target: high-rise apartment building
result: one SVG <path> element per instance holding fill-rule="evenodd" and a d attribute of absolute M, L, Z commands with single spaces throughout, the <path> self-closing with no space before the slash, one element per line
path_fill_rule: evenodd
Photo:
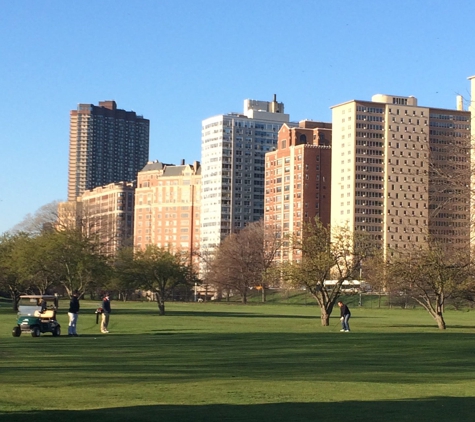
<path fill-rule="evenodd" d="M 284 123 L 278 134 L 278 142 L 276 151 L 268 152 L 265 157 L 265 203 L 264 220 L 266 225 L 271 227 L 277 233 L 280 238 L 284 239 L 290 235 L 299 236 L 302 230 L 302 226 L 318 217 L 324 225 L 330 226 L 331 180 L 331 144 L 332 136 L 331 123 L 307 121 L 300 121 L 298 127 L 291 127 Z M 297 259 L 291 246 L 288 241 L 283 241 L 283 247 L 277 253 L 276 261 L 285 261 Z"/>
<path fill-rule="evenodd" d="M 464 247 L 468 246 L 470 213 L 469 200 L 470 166 L 468 148 L 470 144 L 470 113 L 461 109 L 452 110 L 418 106 L 416 98 L 377 94 L 369 101 L 354 100 L 332 107 L 333 140 L 332 145 L 332 181 L 331 226 L 348 225 L 351 230 L 369 232 L 375 240 L 379 241 L 388 258 L 399 250 L 405 250 L 423 245 L 431 238 L 439 242 Z"/>
<path fill-rule="evenodd" d="M 134 245 L 135 249 L 144 249 L 148 245 L 153 244 L 170 250 L 174 252 L 181 251 L 187 251 L 196 263 L 194 252 L 198 252 L 200 229 L 201 173 L 200 163 L 196 161 L 190 166 L 183 161 L 181 165 L 165 164 L 158 161 L 148 163 L 138 174 L 135 208 L 135 216 Z"/>
<path fill-rule="evenodd" d="M 272 102 L 249 100 L 245 100 L 243 114 L 233 113 L 210 117 L 202 122 L 202 217 L 200 246 L 203 251 L 211 250 L 232 232 L 240 230 L 247 224 L 262 219 L 264 211 L 264 175 L 265 153 L 275 149 L 279 129 L 285 123 L 289 124 L 289 115 L 284 113 L 284 104 L 277 102 L 275 96 Z"/>
<path fill-rule="evenodd" d="M 134 112 L 117 109 L 116 101 L 103 101 L 97 106 L 90 104 L 79 104 L 77 110 L 70 111 L 70 140 L 68 186 L 68 201 L 74 201 L 86 191 L 100 186 L 123 181 L 130 182 L 136 180 L 137 172 L 143 168 L 148 161 L 149 147 L 149 120 L 145 119 Z"/>
<path fill-rule="evenodd" d="M 471 138 L 472 144 L 470 152 L 471 163 L 474 163 L 475 163 L 475 75 L 468 78 L 470 81 L 470 96 L 469 109 L 471 116 L 470 124 L 471 130 Z M 473 164 L 472 164 L 471 187 L 470 192 L 471 190 L 470 210 L 475 210 L 475 171 L 473 171 Z M 475 234 L 475 225 L 473 219 L 473 214 L 472 212 L 471 227 L 472 239 Z M 457 108 L 463 108 L 461 106 Z"/>

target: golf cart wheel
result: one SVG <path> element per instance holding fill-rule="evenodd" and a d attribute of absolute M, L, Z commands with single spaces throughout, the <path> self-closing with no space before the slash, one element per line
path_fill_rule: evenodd
<path fill-rule="evenodd" d="M 33 337 L 39 337 L 41 333 L 41 332 L 39 327 L 35 327 L 33 328 L 31 333 Z"/>
<path fill-rule="evenodd" d="M 60 336 L 61 332 L 61 330 L 59 326 L 58 326 L 54 328 L 52 332 L 52 335 L 55 336 Z"/>
<path fill-rule="evenodd" d="M 19 337 L 21 334 L 21 330 L 19 326 L 17 326 L 13 328 L 12 332 L 12 336 L 17 337 Z"/>

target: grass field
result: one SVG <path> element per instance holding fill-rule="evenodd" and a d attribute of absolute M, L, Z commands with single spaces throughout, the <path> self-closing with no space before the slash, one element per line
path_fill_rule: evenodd
<path fill-rule="evenodd" d="M 36 338 L 26 335 L 16 339 L 10 335 L 17 316 L 5 305 L 0 305 L 0 418 L 1 422 L 20 421 L 175 421 L 297 421 L 466 421 L 475 418 L 475 312 L 447 311 L 448 330 L 442 333 L 424 310 L 385 309 L 352 307 L 351 333 L 341 333 L 337 314 L 332 318 L 330 327 L 321 327 L 316 306 L 207 303 L 167 303 L 167 316 L 159 317 L 155 304 L 114 302 L 109 335 L 100 334 L 93 311 L 98 304 L 83 302 L 78 325 L 79 338 L 63 336 L 54 338 L 49 334 Z M 65 334 L 67 330 L 67 315 L 64 309 L 58 318 Z"/>

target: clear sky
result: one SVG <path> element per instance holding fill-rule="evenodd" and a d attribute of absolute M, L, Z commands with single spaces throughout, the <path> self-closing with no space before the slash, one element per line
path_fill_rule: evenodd
<path fill-rule="evenodd" d="M 134 111 L 151 120 L 150 159 L 179 164 L 181 158 L 189 162 L 200 159 L 201 120 L 214 115 L 242 111 L 244 99 L 271 100 L 274 93 L 294 122 L 303 119 L 331 121 L 331 105 L 354 99 L 369 100 L 376 93 L 418 97 L 419 105 L 455 109 L 457 93 L 468 98 L 469 84 L 466 78 L 475 74 L 474 0 L 468 0 L 204 0 L 104 0 L 100 1 L 0 0 L 0 194 L 0 233 L 9 230 L 27 214 L 52 201 L 66 199 L 69 131 L 69 112 L 80 103 L 97 103 L 104 100 L 115 100 L 120 108 Z"/>

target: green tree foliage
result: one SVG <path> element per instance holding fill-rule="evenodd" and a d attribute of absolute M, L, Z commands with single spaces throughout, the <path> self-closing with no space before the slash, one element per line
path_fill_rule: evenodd
<path fill-rule="evenodd" d="M 152 290 L 155 294 L 160 315 L 165 315 L 165 301 L 176 288 L 183 286 L 189 290 L 197 279 L 185 256 L 179 253 L 174 254 L 167 250 L 154 245 L 148 245 L 145 250 L 137 251 L 134 256 L 133 271 L 134 278 L 138 281 L 139 285 L 145 290 Z"/>
<path fill-rule="evenodd" d="M 329 325 L 329 319 L 337 299 L 340 295 L 343 281 L 357 279 L 364 260 L 375 254 L 376 250 L 375 244 L 370 237 L 363 233 L 353 233 L 346 227 L 335 228 L 332 232 L 318 220 L 310 222 L 304 225 L 301 236 L 291 236 L 291 242 L 294 250 L 301 258 L 283 265 L 283 275 L 289 285 L 295 288 L 305 287 L 318 303 L 321 310 L 321 323 L 324 327 Z M 334 284 L 325 286 L 325 280 L 335 280 Z"/>
<path fill-rule="evenodd" d="M 95 237 L 89 237 L 84 235 L 81 230 L 70 229 L 66 230 L 50 232 L 52 233 L 45 251 L 46 255 L 50 257 L 50 271 L 55 272 L 60 282 L 70 297 L 74 291 L 78 291 L 81 295 L 93 286 L 103 286 L 108 282 L 110 275 L 110 267 L 107 257 L 102 254 L 100 241 Z"/>
<path fill-rule="evenodd" d="M 134 269 L 134 255 L 133 248 L 129 247 L 119 249 L 113 261 L 112 268 L 111 277 L 106 287 L 110 291 L 114 291 L 118 293 L 119 298 L 125 301 L 131 296 L 136 289 L 141 288 L 136 272 Z"/>
<path fill-rule="evenodd" d="M 51 270 L 51 257 L 46 253 L 52 233 L 47 231 L 37 235 L 24 236 L 21 240 L 16 243 L 13 258 L 15 267 L 17 272 L 24 281 L 29 286 L 29 290 L 39 294 L 45 294 L 50 287 L 58 285 L 59 278 L 57 273 Z"/>
<path fill-rule="evenodd" d="M 19 233 L 14 235 L 5 234 L 1 236 L 0 241 L 0 288 L 3 290 L 8 291 L 12 299 L 13 309 L 17 311 L 20 295 L 29 293 L 31 289 L 31 285 L 28 278 L 25 274 L 18 262 L 18 256 L 22 246 L 29 242 L 29 238 L 27 234 L 23 233 Z"/>
<path fill-rule="evenodd" d="M 79 230 L 69 229 L 59 231 L 53 229 L 44 231 L 37 235 L 26 239 L 17 245 L 15 260 L 17 267 L 17 271 L 23 278 L 28 280 L 30 288 L 39 293 L 45 293 L 50 286 L 63 287 L 70 297 L 75 290 L 81 295 L 94 284 L 105 284 L 109 276 L 109 266 L 106 257 L 102 256 L 99 242 L 93 237 L 87 237 Z"/>

